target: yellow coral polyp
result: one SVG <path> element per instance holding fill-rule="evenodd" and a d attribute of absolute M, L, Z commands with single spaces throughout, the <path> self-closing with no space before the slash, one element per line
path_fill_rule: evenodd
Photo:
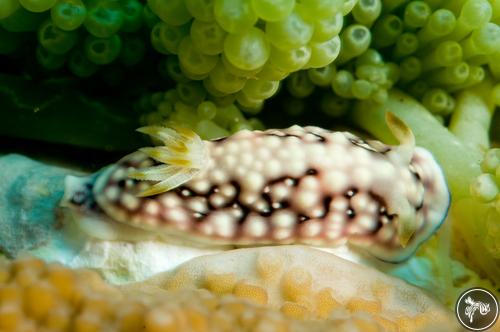
<path fill-rule="evenodd" d="M 0 306 L 0 328 L 7 330 L 5 331 L 13 330 L 21 323 L 23 318 L 23 314 L 21 309 L 18 303 L 14 302 L 3 302 Z"/>
<path fill-rule="evenodd" d="M 57 289 L 58 293 L 66 300 L 70 300 L 74 294 L 75 288 L 75 279 L 74 272 L 70 270 L 59 265 L 53 265 L 49 267 L 46 273 L 47 279 L 52 286 Z"/>
<path fill-rule="evenodd" d="M 241 282 L 236 284 L 233 291 L 233 294 L 238 297 L 247 299 L 257 304 L 265 305 L 268 301 L 268 295 L 265 289 L 259 286 L 250 284 L 245 282 Z"/>
<path fill-rule="evenodd" d="M 147 332 L 172 332 L 177 331 L 177 323 L 174 315 L 165 310 L 159 308 L 153 310 L 146 314 L 144 325 Z"/>
<path fill-rule="evenodd" d="M 401 330 L 408 331 L 418 330 L 419 331 L 423 331 L 428 330 L 437 331 L 441 330 L 439 326 L 433 319 L 439 319 L 440 314 L 436 312 L 436 317 L 435 315 L 432 320 L 428 315 L 420 314 L 410 317 L 405 316 L 395 317 L 396 324 Z"/>
<path fill-rule="evenodd" d="M 10 274 L 9 275 L 9 271 L 5 270 L 0 270 L 0 284 L 7 282 L 8 279 Z"/>
<path fill-rule="evenodd" d="M 97 312 L 91 311 L 84 311 L 78 315 L 75 319 L 74 323 L 73 328 L 75 332 L 97 332 L 101 330 L 103 322 L 102 322 L 101 318 Z"/>
<path fill-rule="evenodd" d="M 118 321 L 117 324 L 117 328 L 119 332 L 132 332 L 139 331 L 143 328 L 144 324 L 144 317 L 146 309 L 142 303 L 136 302 L 128 302 L 120 304 L 116 316 Z"/>
<path fill-rule="evenodd" d="M 35 268 L 30 267 L 26 267 L 26 269 L 20 270 L 14 273 L 13 280 L 14 278 L 15 282 L 24 287 L 28 287 L 31 284 L 36 281 L 41 271 L 36 270 Z"/>
<path fill-rule="evenodd" d="M 26 288 L 24 292 L 24 301 L 26 313 L 31 317 L 37 320 L 43 320 L 51 310 L 53 310 L 57 305 L 57 296 L 53 287 L 46 281 L 40 282 L 35 282 Z"/>
<path fill-rule="evenodd" d="M 266 253 L 266 255 L 258 255 L 256 265 L 256 269 L 260 277 L 264 279 L 271 279 L 280 275 L 283 268 L 283 263 L 279 256 L 275 254 L 271 253 Z"/>
<path fill-rule="evenodd" d="M 244 310 L 241 314 L 239 318 L 239 322 L 242 326 L 246 326 L 250 329 L 258 322 L 259 316 L 257 312 L 253 311 Z"/>
<path fill-rule="evenodd" d="M 192 281 L 186 271 L 180 270 L 175 274 L 175 275 L 166 282 L 165 287 L 167 289 L 171 290 L 175 290 L 179 289 L 183 287 L 187 284 L 192 283 Z"/>
<path fill-rule="evenodd" d="M 306 306 L 297 303 L 291 302 L 286 302 L 281 306 L 280 310 L 282 313 L 289 317 L 302 320 L 309 318 L 311 314 Z"/>
<path fill-rule="evenodd" d="M 258 322 L 254 328 L 254 332 L 268 332 L 272 331 L 281 332 L 286 332 L 290 331 L 290 329 L 284 321 L 276 319 L 263 319 Z"/>
<path fill-rule="evenodd" d="M 333 290 L 330 288 L 324 288 L 319 291 L 315 296 L 316 307 L 315 311 L 318 317 L 323 319 L 327 318 L 332 311 L 336 308 L 341 307 L 341 304 L 332 296 Z"/>
<path fill-rule="evenodd" d="M 95 331 L 152 332 L 184 331 L 188 332 L 235 331 L 285 332 L 306 331 L 413 331 L 416 326 L 424 327 L 431 323 L 450 323 L 449 319 L 441 308 L 406 286 L 399 285 L 414 303 L 426 302 L 428 313 L 407 314 L 414 309 L 401 307 L 400 303 L 392 309 L 382 308 L 381 303 L 368 295 L 366 299 L 358 294 L 353 296 L 337 295 L 343 291 L 337 284 L 342 282 L 340 274 L 348 270 L 359 275 L 368 268 L 357 266 L 329 255 L 316 252 L 315 263 L 311 263 L 307 270 L 298 266 L 298 261 L 313 254 L 313 249 L 293 249 L 277 248 L 273 254 L 287 269 L 280 269 L 273 276 L 246 268 L 259 266 L 259 259 L 268 249 L 251 249 L 222 254 L 218 258 L 204 257 L 197 263 L 189 262 L 172 272 L 157 276 L 145 282 L 118 287 L 107 284 L 96 272 L 85 270 L 71 270 L 60 265 L 41 264 L 37 261 L 17 261 L 13 263 L 0 263 L 3 279 L 0 283 L 0 331 L 40 331 L 91 332 Z M 381 276 L 373 273 L 373 293 L 387 291 L 386 298 L 400 298 L 402 294 L 380 281 Z M 166 289 L 170 279 L 176 280 L 176 289 Z M 210 259 L 222 260 L 227 263 L 220 265 Z M 34 278 L 27 278 L 27 271 L 34 272 Z M 229 259 L 231 255 L 238 255 L 239 260 Z M 368 290 L 369 286 L 361 284 L 361 289 Z"/>
<path fill-rule="evenodd" d="M 190 308 L 186 308 L 185 314 L 186 318 L 189 323 L 189 329 L 193 332 L 207 332 L 209 329 L 208 317 L 205 316 L 204 312 L 199 309 Z"/>
<path fill-rule="evenodd" d="M 347 309 L 353 312 L 364 311 L 362 312 L 367 312 L 373 314 L 377 314 L 381 312 L 381 309 L 382 305 L 380 301 L 372 300 L 368 300 L 361 298 L 357 298 L 359 299 L 353 299 L 348 302 L 346 306 Z"/>
<path fill-rule="evenodd" d="M 219 304 L 219 309 L 224 312 L 228 313 L 233 317 L 238 317 L 242 315 L 246 311 L 248 307 L 244 301 L 238 302 L 234 301 L 232 297 L 230 299 L 229 297 L 222 300 Z"/>
<path fill-rule="evenodd" d="M 63 331 L 68 329 L 70 325 L 71 321 L 71 311 L 68 307 L 59 306 L 50 312 L 49 312 L 45 320 L 45 326 L 49 329 L 59 331 Z"/>
<path fill-rule="evenodd" d="M 22 295 L 20 287 L 19 287 L 13 283 L 9 284 L 0 285 L 0 303 L 16 302 L 21 303 L 22 297 Z"/>
<path fill-rule="evenodd" d="M 374 316 L 374 320 L 376 321 L 379 326 L 381 326 L 383 331 L 398 331 L 399 329 L 397 323 L 387 318 L 386 318 L 379 316 Z"/>
<path fill-rule="evenodd" d="M 231 293 L 236 283 L 236 277 L 234 274 L 230 273 L 219 274 L 215 273 L 207 273 L 205 280 L 205 287 L 212 292 L 216 294 L 224 294 Z"/>
<path fill-rule="evenodd" d="M 114 303 L 110 301 L 105 297 L 101 295 L 102 296 L 92 296 L 85 299 L 81 305 L 82 310 L 94 313 L 98 315 L 102 319 L 108 319 L 113 317 L 115 310 L 116 312 L 116 307 Z"/>
<path fill-rule="evenodd" d="M 283 295 L 287 300 L 298 302 L 302 298 L 311 292 L 312 278 L 311 274 L 303 268 L 295 267 L 287 271 L 286 271 L 281 280 L 281 284 Z"/>
<path fill-rule="evenodd" d="M 373 323 L 370 318 L 371 317 L 357 317 L 353 319 L 353 322 L 356 327 L 359 331 L 368 332 L 379 332 L 383 330 L 377 325 L 379 324 L 373 324 Z"/>

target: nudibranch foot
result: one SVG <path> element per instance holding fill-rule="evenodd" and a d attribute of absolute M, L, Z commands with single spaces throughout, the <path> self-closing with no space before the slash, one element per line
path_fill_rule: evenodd
<path fill-rule="evenodd" d="M 388 122 L 401 145 L 391 146 L 375 141 L 366 141 L 348 132 L 334 132 L 315 127 L 294 126 L 283 130 L 252 131 L 244 130 L 224 139 L 205 141 L 189 132 L 157 127 L 151 127 L 141 130 L 161 140 L 165 146 L 144 149 L 127 156 L 97 176 L 92 191 L 92 196 L 104 220 L 108 219 L 170 238 L 206 245 L 235 247 L 286 244 L 304 244 L 321 247 L 353 246 L 384 261 L 399 262 L 411 256 L 422 242 L 426 240 L 435 232 L 446 216 L 450 199 L 444 176 L 438 164 L 427 150 L 415 146 L 415 140 L 409 128 L 394 116 L 388 115 Z M 81 206 L 69 203 L 73 210 L 84 212 Z M 190 161 L 189 166 L 178 162 L 178 160 Z"/>

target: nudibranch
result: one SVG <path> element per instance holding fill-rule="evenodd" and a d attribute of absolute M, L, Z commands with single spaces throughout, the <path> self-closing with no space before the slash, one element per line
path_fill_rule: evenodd
<path fill-rule="evenodd" d="M 90 177 L 82 179 L 71 177 L 67 178 L 64 205 L 70 207 L 78 222 L 92 218 L 108 227 L 127 227 L 127 234 L 140 234 L 144 232 L 168 239 L 185 241 L 204 246 L 228 245 L 233 247 L 287 244 L 304 244 L 321 247 L 334 247 L 347 244 L 363 250 L 384 261 L 399 262 L 411 256 L 421 244 L 435 232 L 446 217 L 450 201 L 449 192 L 442 170 L 429 151 L 415 146 L 415 140 L 410 128 L 389 112 L 387 122 L 393 134 L 401 143 L 395 147 L 378 141 L 364 140 L 348 132 L 335 132 L 311 126 L 305 127 L 293 126 L 284 130 L 240 131 L 232 136 L 205 142 L 190 130 L 159 127 L 146 127 L 141 130 L 162 142 L 160 146 L 144 148 L 123 158 L 115 164 Z M 99 231 L 99 224 L 95 223 L 94 233 Z"/>

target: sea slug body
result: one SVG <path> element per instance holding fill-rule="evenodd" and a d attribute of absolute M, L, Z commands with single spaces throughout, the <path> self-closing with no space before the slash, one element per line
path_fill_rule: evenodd
<path fill-rule="evenodd" d="M 67 205 L 79 216 L 91 214 L 102 217 L 102 222 L 115 222 L 169 236 L 187 239 L 196 243 L 241 246 L 285 244 L 299 243 L 327 247 L 333 247 L 348 243 L 365 250 L 383 261 L 397 262 L 407 259 L 426 240 L 434 233 L 446 217 L 450 199 L 444 176 L 438 164 L 427 150 L 414 146 L 413 133 L 395 116 L 388 116 L 388 124 L 402 145 L 390 146 L 377 141 L 365 141 L 348 132 L 334 132 L 315 127 L 294 126 L 281 130 L 252 131 L 244 130 L 229 137 L 211 141 L 203 141 L 193 133 L 158 127 L 148 127 L 144 131 L 163 141 L 164 145 L 132 153 L 113 165 L 83 182 L 68 178 L 65 199 Z"/>

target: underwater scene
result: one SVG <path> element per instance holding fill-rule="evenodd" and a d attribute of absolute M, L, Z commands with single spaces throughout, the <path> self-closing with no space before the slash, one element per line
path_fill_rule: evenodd
<path fill-rule="evenodd" d="M 127 332 L 214 331 L 290 332 L 295 331 L 499 331 L 500 259 L 500 0 L 0 0 L 0 332 L 113 331 Z"/>

